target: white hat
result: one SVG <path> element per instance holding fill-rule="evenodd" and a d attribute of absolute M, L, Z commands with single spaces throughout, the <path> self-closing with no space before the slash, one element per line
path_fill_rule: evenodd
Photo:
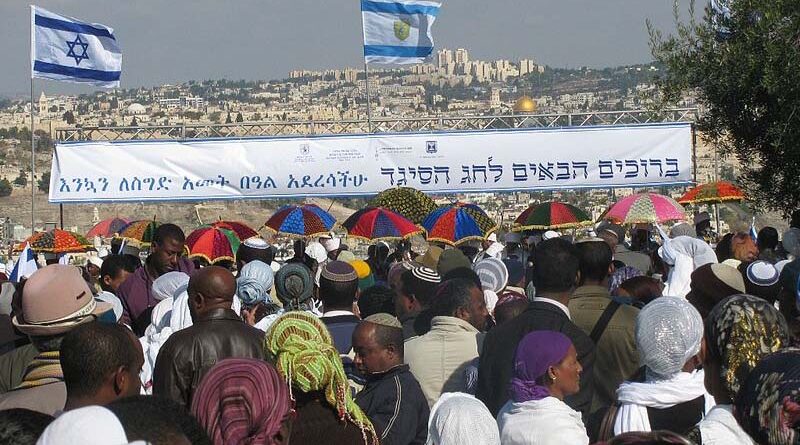
<path fill-rule="evenodd" d="M 494 232 L 492 232 L 486 239 L 491 242 L 497 242 L 497 234 Z"/>
<path fill-rule="evenodd" d="M 338 249 L 341 245 L 341 239 L 334 237 L 324 237 L 319 239 L 319 243 L 323 246 L 326 252 L 332 252 Z"/>
<path fill-rule="evenodd" d="M 102 259 L 98 256 L 89 256 L 87 260 L 88 263 L 93 265 L 99 268 L 101 268 L 103 263 L 103 259 Z"/>
<path fill-rule="evenodd" d="M 307 246 L 304 253 L 319 263 L 321 263 L 327 259 L 327 252 L 325 248 L 321 243 L 317 242 L 310 242 Z"/>
<path fill-rule="evenodd" d="M 127 444 L 128 440 L 123 426 L 114 413 L 105 407 L 97 406 L 88 406 L 66 412 L 62 414 L 49 424 L 37 441 L 37 445 L 62 445 L 78 443 L 86 445 L 118 445 Z"/>
<path fill-rule="evenodd" d="M 561 234 L 555 231 L 549 230 L 542 235 L 542 240 L 547 240 L 560 237 L 562 235 Z"/>

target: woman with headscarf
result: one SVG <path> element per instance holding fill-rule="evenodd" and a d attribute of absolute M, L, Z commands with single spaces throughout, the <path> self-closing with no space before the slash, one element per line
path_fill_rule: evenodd
<path fill-rule="evenodd" d="M 796 445 L 800 439 L 800 348 L 787 348 L 762 359 L 743 383 L 736 398 L 734 411 L 737 421 L 756 443 L 764 445 Z"/>
<path fill-rule="evenodd" d="M 261 360 L 242 358 L 233 358 L 220 361 L 204 376 L 192 399 L 191 412 L 204 428 L 215 445 L 279 445 L 288 444 L 294 414 L 287 384 L 272 365 Z"/>
<path fill-rule="evenodd" d="M 707 264 L 717 263 L 716 255 L 709 245 L 702 240 L 686 236 L 679 236 L 673 239 L 669 238 L 659 225 L 657 227 L 663 239 L 663 244 L 658 250 L 658 254 L 668 270 L 664 291 L 664 295 L 683 297 L 690 291 L 691 275 L 695 270 Z"/>
<path fill-rule="evenodd" d="M 763 357 L 777 351 L 786 345 L 788 338 L 788 330 L 783 316 L 771 305 L 763 299 L 748 295 L 733 295 L 717 304 L 705 321 L 705 343 L 703 364 L 705 372 L 705 386 L 717 403 L 689 436 L 699 445 L 719 444 L 724 445 L 753 445 L 753 441 L 735 420 L 733 413 L 733 399 L 751 371 Z"/>
<path fill-rule="evenodd" d="M 703 371 L 697 369 L 700 363 L 697 355 L 700 351 L 703 333 L 703 322 L 697 310 L 683 298 L 671 297 L 660 297 L 646 305 L 637 316 L 635 338 L 641 362 L 644 366 L 644 376 L 637 381 L 624 382 L 617 390 L 617 398 L 620 405 L 615 416 L 613 431 L 615 435 L 631 431 L 642 431 L 667 430 L 680 434 L 686 434 L 714 404 L 713 398 L 705 392 Z"/>
<path fill-rule="evenodd" d="M 277 297 L 281 303 L 285 311 L 304 311 L 315 312 L 315 307 L 312 299 L 314 288 L 314 284 L 311 270 L 303 264 L 297 263 L 287 263 L 281 267 L 275 275 L 274 283 Z"/>
<path fill-rule="evenodd" d="M 272 302 L 270 295 L 274 279 L 274 274 L 271 267 L 265 263 L 255 259 L 243 266 L 237 279 L 237 294 L 242 303 L 242 316 L 250 324 L 266 332 L 267 327 L 274 321 L 266 317 L 277 313 L 281 308 Z"/>
<path fill-rule="evenodd" d="M 583 445 L 590 443 L 580 414 L 563 402 L 564 397 L 577 393 L 579 389 L 580 376 L 582 368 L 577 359 L 576 349 L 568 337 L 556 331 L 534 331 L 527 334 L 520 342 L 517 348 L 514 360 L 514 371 L 510 386 L 510 399 L 501 409 L 497 417 L 502 445 L 553 445 L 560 444 Z"/>
<path fill-rule="evenodd" d="M 754 261 L 758 258 L 759 252 L 758 248 L 749 234 L 741 232 L 734 235 L 731 239 L 731 252 L 733 258 L 740 261 L 749 263 Z"/>
<path fill-rule="evenodd" d="M 455 392 L 453 393 L 444 393 L 433 406 L 430 413 L 428 428 L 428 437 L 426 445 L 501 445 L 497 422 L 483 403 L 472 395 Z"/>
<path fill-rule="evenodd" d="M 297 416 L 293 426 L 292 445 L 318 444 L 345 445 L 356 444 L 377 445 L 378 441 L 373 425 L 353 399 L 339 354 L 327 329 L 317 317 L 305 312 L 291 311 L 280 316 L 270 329 L 265 340 L 265 350 L 289 385 L 290 395 L 296 404 Z"/>
<path fill-rule="evenodd" d="M 152 390 L 152 374 L 155 364 L 156 358 L 161 347 L 174 331 L 171 327 L 174 301 L 176 296 L 187 289 L 190 276 L 185 273 L 174 271 L 165 274 L 156 279 L 151 286 L 152 294 L 158 302 L 152 311 L 151 324 L 144 330 L 144 336 L 140 338 L 145 359 L 140 375 L 145 393 L 150 394 Z"/>

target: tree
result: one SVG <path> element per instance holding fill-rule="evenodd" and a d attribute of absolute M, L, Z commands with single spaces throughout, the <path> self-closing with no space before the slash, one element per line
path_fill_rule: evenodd
<path fill-rule="evenodd" d="M 63 114 L 62 119 L 69 125 L 74 125 L 75 123 L 75 117 L 72 111 L 67 111 Z"/>
<path fill-rule="evenodd" d="M 701 20 L 694 19 L 694 2 L 689 5 L 689 22 L 680 22 L 677 3 L 675 8 L 676 34 L 665 37 L 649 23 L 650 44 L 654 57 L 667 68 L 657 82 L 665 104 L 676 103 L 686 91 L 695 92 L 698 100 L 705 108 L 696 126 L 710 142 L 717 145 L 723 154 L 732 154 L 740 161 L 742 168 L 738 181 L 745 189 L 749 200 L 758 208 L 781 211 L 787 214 L 800 207 L 800 148 L 796 145 L 800 137 L 800 62 L 800 51 L 797 30 L 800 25 L 800 2 L 794 0 L 729 1 L 730 14 L 721 14 L 707 7 Z"/>
<path fill-rule="evenodd" d="M 19 174 L 14 180 L 14 184 L 21 187 L 25 187 L 27 184 L 27 176 L 25 171 L 21 170 L 20 170 Z"/>
<path fill-rule="evenodd" d="M 11 184 L 8 180 L 4 178 L 5 179 L 0 179 L 0 197 L 4 197 L 12 195 L 11 194 L 13 189 Z"/>
<path fill-rule="evenodd" d="M 46 193 L 49 193 L 50 178 L 51 174 L 50 171 L 47 171 L 43 173 L 42 172 L 41 177 L 38 181 L 38 189 Z"/>
<path fill-rule="evenodd" d="M 232 122 L 231 114 L 229 111 L 226 118 L 225 124 L 231 124 Z"/>
<path fill-rule="evenodd" d="M 244 121 L 243 116 L 241 112 L 238 112 L 236 116 L 236 122 L 239 123 Z"/>

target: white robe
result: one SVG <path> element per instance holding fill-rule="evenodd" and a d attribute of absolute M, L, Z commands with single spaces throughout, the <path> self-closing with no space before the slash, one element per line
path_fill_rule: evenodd
<path fill-rule="evenodd" d="M 505 404 L 500 411 L 497 418 L 500 432 L 501 444 L 506 445 L 559 445 L 563 444 L 578 445 L 589 445 L 589 438 L 579 412 L 575 411 L 562 401 L 554 397 L 547 397 L 543 399 L 518 403 L 510 401 Z"/>
<path fill-rule="evenodd" d="M 703 420 L 698 425 L 702 440 L 703 445 L 756 445 L 752 439 L 742 428 L 737 422 L 733 414 L 731 405 L 717 405 L 711 409 Z"/>

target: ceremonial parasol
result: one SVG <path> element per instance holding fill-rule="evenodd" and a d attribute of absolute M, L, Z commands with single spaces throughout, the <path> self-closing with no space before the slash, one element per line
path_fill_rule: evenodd
<path fill-rule="evenodd" d="M 670 197 L 654 193 L 641 193 L 628 196 L 622 199 L 612 206 L 606 214 L 605 218 L 617 220 L 622 224 L 655 223 L 662 223 L 670 221 L 681 220 L 685 220 L 685 213 L 683 207 Z"/>
<path fill-rule="evenodd" d="M 221 220 L 210 224 L 211 227 L 215 227 L 227 229 L 231 230 L 235 233 L 239 240 L 243 241 L 249 238 L 258 236 L 257 231 L 253 229 L 244 223 L 243 222 L 235 221 Z"/>
<path fill-rule="evenodd" d="M 590 216 L 582 210 L 569 204 L 553 201 L 542 203 L 535 206 L 531 206 L 521 213 L 512 226 L 512 231 L 520 231 L 534 229 L 538 230 L 559 229 L 567 229 L 593 225 Z"/>
<path fill-rule="evenodd" d="M 334 217 L 327 212 L 316 205 L 312 204 L 300 205 L 289 205 L 281 208 L 266 222 L 265 227 L 269 230 L 276 233 L 292 236 L 311 237 L 325 234 L 330 232 L 336 222 Z"/>
<path fill-rule="evenodd" d="M 428 214 L 435 210 L 437 206 L 433 200 L 422 192 L 416 189 L 409 187 L 398 187 L 385 190 L 378 194 L 372 201 L 370 205 L 374 207 L 380 207 L 390 210 L 399 214 L 410 220 L 415 224 L 420 224 Z"/>
<path fill-rule="evenodd" d="M 744 200 L 744 194 L 741 189 L 729 182 L 723 181 L 717 181 L 709 183 L 700 184 L 687 191 L 677 202 L 681 204 L 716 204 L 724 202 L 739 202 Z"/>
<path fill-rule="evenodd" d="M 24 249 L 25 243 L 28 243 L 33 251 L 37 253 L 53 253 L 57 254 L 66 253 L 75 253 L 86 252 L 94 247 L 82 235 L 69 231 L 58 229 L 53 229 L 48 231 L 35 233 L 21 244 L 17 246 L 15 250 L 20 251 Z"/>
<path fill-rule="evenodd" d="M 368 207 L 355 212 L 341 224 L 347 231 L 349 236 L 372 241 L 385 240 L 395 240 L 404 239 L 424 232 L 420 227 L 415 225 L 412 221 L 397 213 L 390 210 L 378 207 Z"/>
<path fill-rule="evenodd" d="M 146 246 L 150 244 L 157 228 L 162 224 L 154 220 L 138 220 L 132 222 L 118 233 L 120 237 L 135 240 Z"/>
<path fill-rule="evenodd" d="M 240 240 L 234 231 L 226 228 L 206 226 L 194 230 L 186 239 L 186 246 L 189 252 L 189 258 L 201 258 L 212 264 L 216 262 L 226 260 L 235 261 L 236 252 L 240 245 Z"/>
<path fill-rule="evenodd" d="M 112 237 L 117 234 L 131 222 L 127 219 L 115 217 L 102 220 L 91 228 L 87 233 L 86 238 L 93 238 L 97 236 L 108 238 Z"/>
<path fill-rule="evenodd" d="M 458 202 L 454 204 L 438 207 L 425 218 L 422 225 L 427 232 L 429 241 L 438 241 L 453 245 L 457 245 L 472 240 L 483 240 L 499 226 L 477 205 Z"/>

